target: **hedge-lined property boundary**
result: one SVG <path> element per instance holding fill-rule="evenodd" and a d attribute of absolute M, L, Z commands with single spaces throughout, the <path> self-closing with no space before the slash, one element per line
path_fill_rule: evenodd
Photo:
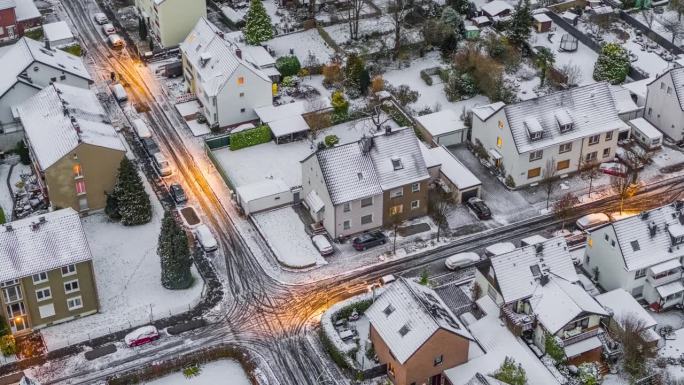
<path fill-rule="evenodd" d="M 255 128 L 239 132 L 231 135 L 230 138 L 230 149 L 233 151 L 252 146 L 269 142 L 271 139 L 271 133 L 269 127 L 265 125 L 262 125 Z"/>

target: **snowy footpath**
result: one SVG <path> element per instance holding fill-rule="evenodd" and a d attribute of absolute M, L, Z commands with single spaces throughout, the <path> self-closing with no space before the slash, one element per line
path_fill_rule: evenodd
<path fill-rule="evenodd" d="M 241 366 L 237 361 L 231 360 L 218 360 L 201 366 L 201 373 L 197 376 L 187 378 L 180 372 L 169 375 L 147 383 L 149 385 L 183 385 L 187 384 L 192 385 L 250 385 L 249 379 Z"/>

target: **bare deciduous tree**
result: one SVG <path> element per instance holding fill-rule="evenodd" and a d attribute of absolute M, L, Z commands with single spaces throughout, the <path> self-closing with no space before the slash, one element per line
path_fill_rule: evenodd
<path fill-rule="evenodd" d="M 454 201 L 453 196 L 449 193 L 444 191 L 438 187 L 435 192 L 436 193 L 430 195 L 429 210 L 429 214 L 437 226 L 437 241 L 439 241 L 442 229 L 448 229 L 448 214 Z"/>
<path fill-rule="evenodd" d="M 667 18 L 661 18 L 660 22 L 664 30 L 671 34 L 671 43 L 674 44 L 675 40 L 683 35 L 684 35 L 684 29 L 680 21 L 675 19 Z"/>
<path fill-rule="evenodd" d="M 561 198 L 554 203 L 553 207 L 555 216 L 560 220 L 562 224 L 561 229 L 564 229 L 565 221 L 571 216 L 573 208 L 577 200 L 575 196 L 570 192 L 566 193 Z"/>
<path fill-rule="evenodd" d="M 306 102 L 306 110 L 310 112 L 304 117 L 309 127 L 309 140 L 313 146 L 320 132 L 331 125 L 331 118 L 329 113 L 324 110 L 328 107 L 323 99 L 315 97 L 311 98 L 308 98 Z"/>
<path fill-rule="evenodd" d="M 394 53 L 394 60 L 398 57 L 401 46 L 401 41 L 404 29 L 405 20 L 411 9 L 409 2 L 409 0 L 391 0 L 388 5 L 388 11 L 393 29 L 394 33 L 394 45 L 393 49 Z"/>
<path fill-rule="evenodd" d="M 624 202 L 625 200 L 633 196 L 637 193 L 639 187 L 638 183 L 629 181 L 628 177 L 612 176 L 611 179 L 611 186 L 616 194 L 620 200 L 620 214 L 623 214 Z"/>
<path fill-rule="evenodd" d="M 589 187 L 588 196 L 591 197 L 592 190 L 593 184 L 594 179 L 595 179 L 601 175 L 599 168 L 599 163 L 596 161 L 582 161 L 580 167 L 581 171 L 585 177 L 589 179 Z"/>
<path fill-rule="evenodd" d="M 654 357 L 656 353 L 656 347 L 647 343 L 643 337 L 646 328 L 646 324 L 644 320 L 631 313 L 616 320 L 619 325 L 616 329 L 615 338 L 622 344 L 623 350 L 623 366 L 626 372 L 630 374 L 633 378 L 639 378 L 645 374 L 647 360 Z"/>
<path fill-rule="evenodd" d="M 648 9 L 644 8 L 643 10 L 642 8 L 642 16 L 648 26 L 649 30 L 652 30 L 652 28 L 654 20 L 654 12 L 650 9 Z"/>
<path fill-rule="evenodd" d="M 359 22 L 360 18 L 365 2 L 364 0 L 346 0 L 347 10 L 347 15 L 349 28 L 350 38 L 356 41 L 359 37 Z"/>
<path fill-rule="evenodd" d="M 571 64 L 566 64 L 559 68 L 559 72 L 566 78 L 566 82 L 568 86 L 577 86 L 582 79 L 582 72 L 581 68 L 577 65 Z"/>
<path fill-rule="evenodd" d="M 638 174 L 641 169 L 651 161 L 652 154 L 644 150 L 639 146 L 633 145 L 635 146 L 627 146 L 623 147 L 626 160 L 626 162 L 629 166 L 630 170 L 631 182 L 635 184 L 638 179 Z"/>
<path fill-rule="evenodd" d="M 548 211 L 549 207 L 550 197 L 556 187 L 555 179 L 556 175 L 556 163 L 555 158 L 550 158 L 546 163 L 543 169 L 542 179 L 539 184 L 542 186 L 546 194 L 546 208 Z"/>
<path fill-rule="evenodd" d="M 388 227 L 392 230 L 393 234 L 393 238 L 392 253 L 396 255 L 396 241 L 398 233 L 398 230 L 404 225 L 405 221 L 405 219 L 400 215 L 394 215 L 389 218 L 389 225 Z"/>

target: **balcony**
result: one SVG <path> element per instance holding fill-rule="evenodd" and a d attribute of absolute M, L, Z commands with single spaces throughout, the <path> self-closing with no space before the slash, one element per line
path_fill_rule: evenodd
<path fill-rule="evenodd" d="M 656 274 L 652 274 L 650 271 L 646 279 L 652 287 L 656 287 L 682 279 L 682 273 L 681 268 L 677 268 Z"/>
<path fill-rule="evenodd" d="M 568 331 L 562 331 L 561 337 L 565 345 L 570 345 L 601 334 L 603 333 L 603 329 L 599 327 L 587 328 L 583 329 L 579 327 Z"/>
<path fill-rule="evenodd" d="M 505 318 L 509 327 L 515 335 L 520 335 L 524 332 L 533 330 L 536 317 L 530 314 L 526 314 L 516 313 L 510 306 L 503 306 L 502 309 Z"/>

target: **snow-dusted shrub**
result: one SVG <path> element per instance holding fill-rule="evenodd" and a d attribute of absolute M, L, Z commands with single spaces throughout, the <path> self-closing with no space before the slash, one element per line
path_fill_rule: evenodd
<path fill-rule="evenodd" d="M 269 127 L 264 125 L 258 127 L 233 134 L 230 137 L 230 149 L 233 151 L 243 148 L 252 146 L 263 143 L 269 142 L 271 139 L 271 133 Z"/>
<path fill-rule="evenodd" d="M 578 377 L 580 381 L 581 385 L 598 385 L 600 382 L 600 374 L 598 366 L 596 363 L 584 363 L 578 366 Z"/>

